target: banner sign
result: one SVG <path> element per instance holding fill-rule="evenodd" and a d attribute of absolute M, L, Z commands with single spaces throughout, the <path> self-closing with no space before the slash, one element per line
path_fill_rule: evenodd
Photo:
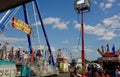
<path fill-rule="evenodd" d="M 13 17 L 12 20 L 12 27 L 22 31 L 25 32 L 25 33 L 30 35 L 31 33 L 31 27 L 27 24 L 21 20 L 17 18 Z"/>

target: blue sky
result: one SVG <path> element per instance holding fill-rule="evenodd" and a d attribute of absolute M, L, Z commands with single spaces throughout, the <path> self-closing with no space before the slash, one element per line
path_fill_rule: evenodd
<path fill-rule="evenodd" d="M 78 20 L 78 16 L 75 10 L 74 9 L 74 0 L 36 0 L 38 1 L 41 14 L 44 24 L 48 38 L 48 39 L 53 51 L 54 56 L 55 55 L 58 49 L 61 48 L 65 48 L 69 50 L 72 54 L 73 57 L 81 57 L 81 51 L 80 53 L 81 47 L 81 35 L 80 38 L 79 50 L 78 47 L 78 41 L 81 25 L 81 15 L 79 15 L 79 22 Z M 119 44 L 120 38 L 120 33 L 119 35 L 120 29 L 120 4 L 119 0 L 90 0 L 91 5 L 90 10 L 90 12 L 84 14 L 84 23 L 85 37 L 84 42 L 85 40 L 85 48 L 86 58 L 90 60 L 94 60 L 101 56 L 100 55 L 97 51 L 97 49 L 101 47 L 103 45 L 105 48 L 108 43 L 110 47 L 110 51 L 111 50 L 114 43 L 116 49 L 117 51 L 120 47 L 120 42 Z M 6 40 L 9 44 L 9 46 L 20 47 L 23 49 L 27 49 L 28 48 L 27 37 L 25 33 L 19 30 L 17 30 L 11 27 L 11 20 L 6 26 L 3 33 L 0 36 L 0 42 L 5 44 Z M 35 22 L 34 17 L 35 17 L 34 14 L 31 3 L 30 2 L 27 6 L 28 11 L 29 23 L 32 28 L 32 32 L 33 32 L 31 36 L 32 46 L 35 46 L 39 44 L 38 42 L 36 29 L 35 24 L 38 26 L 39 30 L 40 41 L 40 45 L 42 46 L 46 45 L 45 40 L 40 24 L 37 13 L 36 11 L 36 19 L 37 21 Z M 22 7 L 20 7 L 20 8 L 14 16 L 24 21 L 24 15 Z M 67 51 L 63 51 L 64 56 L 65 55 L 69 55 Z M 1 19 L 4 13 L 2 13 L 1 12 L 0 17 Z"/>

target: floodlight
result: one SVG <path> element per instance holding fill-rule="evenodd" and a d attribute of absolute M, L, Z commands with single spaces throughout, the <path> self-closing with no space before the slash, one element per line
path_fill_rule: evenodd
<path fill-rule="evenodd" d="M 78 0 L 77 2 L 77 6 L 78 5 L 85 3 L 85 1 L 83 0 Z"/>
<path fill-rule="evenodd" d="M 81 11 L 85 12 L 90 10 L 90 4 L 89 0 L 74 0 L 74 8 L 78 14 L 82 12 Z"/>

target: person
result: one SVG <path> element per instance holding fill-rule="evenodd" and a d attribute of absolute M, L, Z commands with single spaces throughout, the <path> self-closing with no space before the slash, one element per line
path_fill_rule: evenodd
<path fill-rule="evenodd" d="M 52 64 L 52 58 L 51 54 L 48 58 L 48 62 L 51 66 Z"/>
<path fill-rule="evenodd" d="M 6 42 L 2 47 L 3 52 L 2 55 L 2 59 L 5 60 L 7 59 L 7 51 L 6 53 L 8 43 Z"/>
<path fill-rule="evenodd" d="M 30 62 L 34 64 L 34 54 L 35 54 L 34 50 L 32 50 L 31 59 L 31 61 Z"/>
<path fill-rule="evenodd" d="M 92 77 L 92 70 L 91 66 L 93 65 L 89 64 L 88 63 L 87 71 L 88 77 Z"/>
<path fill-rule="evenodd" d="M 105 77 L 110 77 L 109 73 L 105 73 Z"/>
<path fill-rule="evenodd" d="M 16 56 L 16 62 L 19 63 L 20 61 L 20 48 L 16 49 L 15 58 Z"/>
<path fill-rule="evenodd" d="M 72 59 L 72 61 L 70 65 L 75 68 L 77 64 L 76 60 L 74 59 Z"/>
<path fill-rule="evenodd" d="M 9 61 L 14 61 L 14 47 L 11 47 L 10 51 L 9 52 L 8 57 Z"/>
<path fill-rule="evenodd" d="M 109 44 L 107 44 L 106 47 L 107 52 L 109 52 Z"/>
<path fill-rule="evenodd" d="M 41 59 L 39 58 L 42 57 L 42 54 L 40 50 L 37 50 L 36 57 L 37 58 L 36 62 L 37 62 Z"/>
<path fill-rule="evenodd" d="M 0 45 L 0 60 L 2 60 L 3 52 L 2 48 L 1 47 L 1 42 Z"/>
<path fill-rule="evenodd" d="M 23 58 L 24 64 L 28 64 L 28 57 L 29 55 L 27 50 L 25 51 L 24 52 L 24 58 L 23 56 L 24 60 Z"/>
<path fill-rule="evenodd" d="M 80 66 L 77 66 L 75 69 L 74 73 L 74 77 L 82 77 L 82 70 Z"/>
<path fill-rule="evenodd" d="M 37 50 L 36 57 L 40 58 L 42 55 L 40 50 Z"/>
<path fill-rule="evenodd" d="M 116 68 L 116 77 L 120 77 L 120 66 L 119 64 Z"/>
<path fill-rule="evenodd" d="M 93 77 L 101 77 L 99 73 L 96 71 L 95 71 L 93 75 Z"/>
<path fill-rule="evenodd" d="M 71 66 L 69 67 L 70 77 L 74 77 L 74 72 L 75 68 L 74 70 L 73 66 Z"/>
<path fill-rule="evenodd" d="M 62 56 L 62 54 L 61 49 L 58 49 L 58 52 L 56 58 L 61 58 Z"/>
<path fill-rule="evenodd" d="M 24 49 L 21 54 L 22 63 L 24 63 L 24 59 L 25 51 Z"/>
<path fill-rule="evenodd" d="M 0 49 L 0 60 L 2 60 L 3 56 L 3 51 L 4 50 Z"/>
<path fill-rule="evenodd" d="M 72 59 L 72 62 L 70 64 L 70 77 L 74 77 L 75 70 L 77 63 L 75 59 Z"/>

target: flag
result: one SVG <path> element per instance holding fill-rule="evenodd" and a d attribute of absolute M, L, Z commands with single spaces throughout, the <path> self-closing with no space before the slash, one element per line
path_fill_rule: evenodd
<path fill-rule="evenodd" d="M 114 43 L 112 49 L 114 55 L 115 53 L 115 46 Z"/>
<path fill-rule="evenodd" d="M 98 48 L 97 50 L 101 56 L 105 56 L 104 55 L 100 49 Z"/>
<path fill-rule="evenodd" d="M 101 46 L 102 52 L 104 55 L 104 46 L 103 45 Z"/>
<path fill-rule="evenodd" d="M 107 52 L 109 52 L 109 44 L 106 45 L 107 48 Z"/>
<path fill-rule="evenodd" d="M 10 43 L 6 42 L 5 45 L 8 45 Z"/>

